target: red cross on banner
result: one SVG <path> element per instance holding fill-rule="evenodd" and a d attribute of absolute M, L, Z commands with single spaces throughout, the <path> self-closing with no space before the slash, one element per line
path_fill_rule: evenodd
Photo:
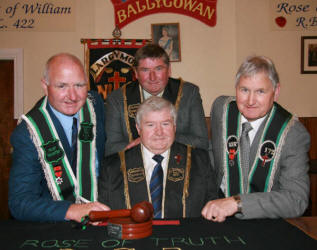
<path fill-rule="evenodd" d="M 115 70 L 114 75 L 115 76 L 108 78 L 108 82 L 113 83 L 114 83 L 114 89 L 118 89 L 120 87 L 120 83 L 125 83 L 126 81 L 126 77 L 120 77 L 120 73 L 116 71 Z"/>

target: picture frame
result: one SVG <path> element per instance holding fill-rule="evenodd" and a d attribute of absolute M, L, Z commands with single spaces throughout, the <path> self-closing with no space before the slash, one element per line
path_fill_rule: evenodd
<path fill-rule="evenodd" d="M 180 62 L 181 60 L 180 36 L 180 32 L 179 23 L 157 23 L 155 24 L 151 24 L 151 31 L 152 39 L 153 43 L 158 44 L 165 49 L 165 50 L 169 56 L 171 62 Z"/>
<path fill-rule="evenodd" d="M 301 74 L 317 74 L 317 36 L 302 36 L 301 39 Z"/>

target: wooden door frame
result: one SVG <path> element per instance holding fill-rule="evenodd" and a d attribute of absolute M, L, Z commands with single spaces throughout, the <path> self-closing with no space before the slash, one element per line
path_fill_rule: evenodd
<path fill-rule="evenodd" d="M 18 119 L 23 113 L 23 82 L 23 49 L 21 48 L 14 48 L 12 49 L 0 49 L 0 60 L 13 60 L 14 62 L 14 119 Z"/>

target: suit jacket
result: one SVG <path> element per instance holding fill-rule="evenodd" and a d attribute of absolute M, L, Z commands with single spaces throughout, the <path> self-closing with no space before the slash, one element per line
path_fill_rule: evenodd
<path fill-rule="evenodd" d="M 106 158 L 100 172 L 98 184 L 99 201 L 108 205 L 113 209 L 120 209 L 129 208 L 126 195 L 129 196 L 131 206 L 142 201 L 148 201 L 149 197 L 144 170 L 143 161 L 140 144 L 124 152 L 125 158 L 128 185 L 126 186 L 124 182 L 125 178 L 121 169 L 121 164 L 119 154 L 112 155 Z M 210 200 L 217 198 L 215 180 L 207 151 L 196 148 L 192 148 L 191 155 L 191 165 L 189 175 L 189 180 L 188 195 L 186 199 L 185 211 L 185 217 L 197 217 L 201 216 L 201 211 L 204 205 Z M 171 147 L 166 180 L 165 192 L 164 215 L 165 218 L 172 218 L 183 217 L 183 207 L 182 202 L 184 183 L 184 173 L 181 169 L 186 169 L 187 147 L 188 146 L 175 142 Z"/>
<path fill-rule="evenodd" d="M 183 91 L 177 114 L 176 131 L 176 141 L 185 144 L 187 144 L 208 150 L 208 133 L 206 125 L 205 117 L 202 105 L 202 102 L 198 87 L 191 83 L 185 82 L 183 86 Z M 118 89 L 110 94 L 106 99 L 105 108 L 106 125 L 105 126 L 107 135 L 106 148 L 106 156 L 113 154 L 122 150 L 129 144 L 129 138 L 124 117 L 124 106 L 122 90 Z M 130 84 L 138 84 L 136 81 Z M 169 82 L 171 82 L 170 78 Z"/>
<path fill-rule="evenodd" d="M 260 218 L 296 217 L 303 214 L 308 204 L 309 189 L 308 162 L 308 152 L 310 144 L 310 137 L 306 129 L 300 122 L 296 120 L 287 133 L 275 175 L 271 192 L 262 192 L 241 194 L 242 208 L 242 213 L 235 216 L 243 219 Z M 228 97 L 224 96 L 220 96 L 215 101 L 212 107 L 210 115 L 211 119 L 211 127 L 212 135 L 210 149 L 210 156 L 216 172 L 217 178 L 217 185 L 220 186 L 224 173 L 223 168 L 223 148 L 227 145 L 224 145 L 222 125 L 226 123 L 222 119 L 224 105 Z M 262 122 L 252 143 L 250 153 L 250 161 L 254 161 L 259 144 L 260 136 L 263 132 L 265 121 Z"/>
<path fill-rule="evenodd" d="M 30 135 L 25 121 L 23 120 L 15 129 L 11 136 L 11 143 L 13 147 L 13 161 L 10 173 L 9 184 L 9 206 L 12 216 L 20 220 L 45 221 L 60 221 L 64 220 L 66 213 L 71 202 L 66 200 L 60 201 L 54 201 L 50 193 L 39 158 L 38 153 Z M 93 103 L 96 115 L 96 145 L 98 161 L 100 166 L 103 158 L 105 138 L 104 125 L 104 106 L 101 97 L 95 92 L 89 92 L 94 99 Z M 52 119 L 68 159 L 71 159 L 71 150 L 62 126 L 50 108 L 48 110 Z"/>

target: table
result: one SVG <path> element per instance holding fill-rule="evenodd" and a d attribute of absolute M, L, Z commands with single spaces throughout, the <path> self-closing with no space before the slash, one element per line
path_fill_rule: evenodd
<path fill-rule="evenodd" d="M 308 235 L 316 240 L 317 240 L 317 216 L 313 216 L 315 217 L 303 217 L 288 219 L 285 220 L 303 231 Z"/>
<path fill-rule="evenodd" d="M 216 223 L 205 220 L 201 218 L 181 219 L 179 225 L 167 225 L 153 226 L 153 235 L 147 238 L 138 240 L 122 240 L 111 238 L 107 236 L 107 230 L 105 226 L 90 226 L 83 230 L 76 228 L 72 222 L 50 223 L 26 222 L 11 220 L 0 221 L 0 237 L 2 250 L 21 249 L 128 249 L 163 249 L 168 250 L 193 249 L 198 250 L 202 249 L 225 250 L 272 250 L 276 249 L 297 250 L 308 250 L 317 249 L 317 241 L 305 234 L 304 232 L 283 219 L 268 219 L 246 220 L 239 220 L 235 218 L 229 218 L 223 223 Z"/>

